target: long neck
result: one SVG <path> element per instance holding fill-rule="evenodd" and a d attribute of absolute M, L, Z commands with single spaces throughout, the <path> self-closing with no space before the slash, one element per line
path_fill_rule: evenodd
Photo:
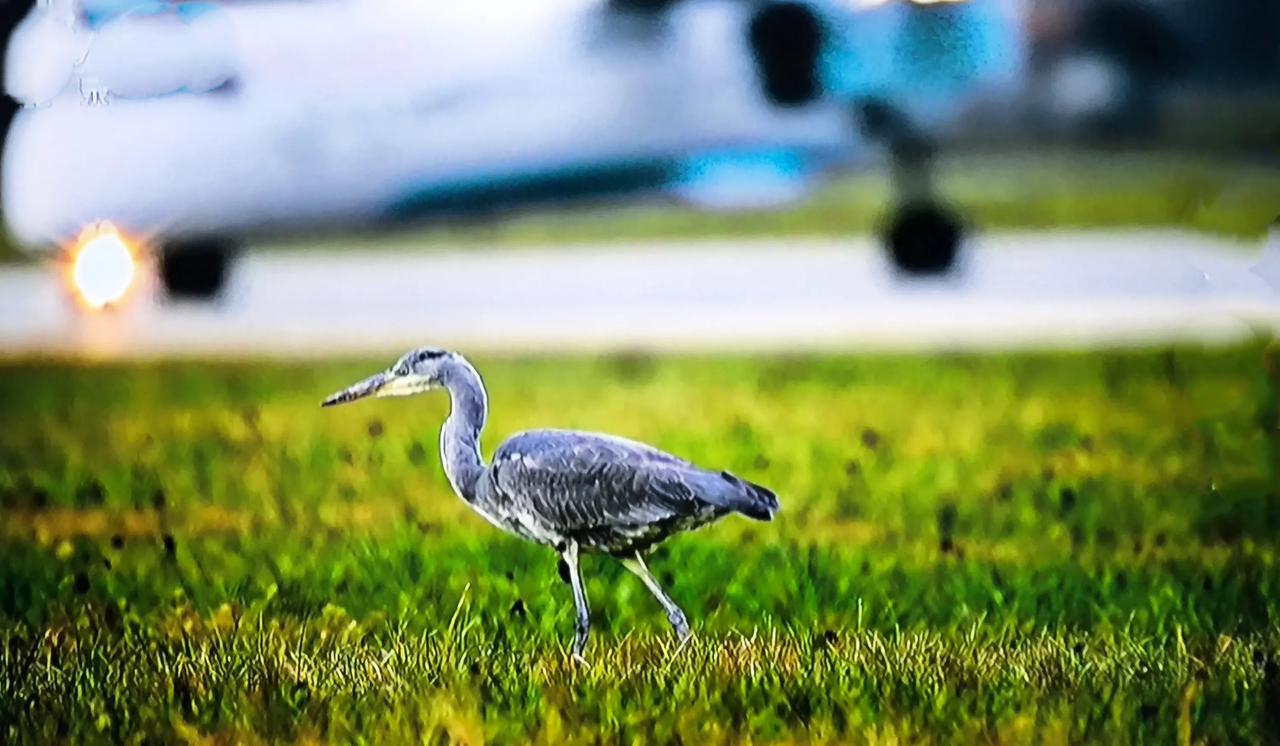
<path fill-rule="evenodd" d="M 443 383 L 451 397 L 451 411 L 440 431 L 441 458 L 446 475 L 454 491 L 469 503 L 474 501 L 478 482 L 485 469 L 480 450 L 480 437 L 487 415 L 487 396 L 482 382 L 476 370 L 464 359 L 460 358 L 444 372 Z"/>

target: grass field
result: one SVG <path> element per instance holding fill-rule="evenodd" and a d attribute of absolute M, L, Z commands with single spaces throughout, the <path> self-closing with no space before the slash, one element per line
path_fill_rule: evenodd
<path fill-rule="evenodd" d="M 452 496 L 437 463 L 436 427 L 448 407 L 443 397 L 376 401 L 322 412 L 320 398 L 391 360 L 307 363 L 92 366 L 11 361 L 0 366 L 0 741 L 510 743 L 1253 743 L 1280 740 L 1280 428 L 1280 350 L 1257 344 L 1225 350 L 881 357 L 477 359 L 494 407 L 485 447 L 522 428 L 553 425 L 624 433 L 775 488 L 784 509 L 769 525 L 734 518 L 664 545 L 650 563 L 694 624 L 694 641 L 677 650 L 658 606 L 635 579 L 607 557 L 584 560 L 596 626 L 585 667 L 569 660 L 573 604 L 550 552 L 497 532 Z"/>

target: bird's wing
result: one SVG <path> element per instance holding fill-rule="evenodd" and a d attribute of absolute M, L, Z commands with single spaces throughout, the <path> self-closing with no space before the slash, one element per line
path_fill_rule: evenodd
<path fill-rule="evenodd" d="M 495 488 L 515 505 L 560 531 L 573 532 L 616 526 L 634 526 L 652 524 L 698 513 L 717 503 L 705 499 L 709 484 L 720 477 L 649 446 L 619 438 L 595 434 L 544 430 L 520 434 L 506 441 L 496 452 L 491 474 Z"/>

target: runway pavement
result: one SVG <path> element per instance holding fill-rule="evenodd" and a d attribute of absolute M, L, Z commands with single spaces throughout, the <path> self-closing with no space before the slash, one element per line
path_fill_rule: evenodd
<path fill-rule="evenodd" d="M 897 277 L 872 239 L 739 241 L 558 248 L 423 250 L 391 245 L 374 253 L 248 252 L 236 266 L 225 298 L 211 305 L 165 303 L 142 291 L 124 307 L 88 315 L 69 301 L 57 273 L 44 266 L 0 268 L 0 349 L 9 356 L 55 354 L 107 358 L 190 356 L 278 356 L 397 353 L 412 345 L 431 344 L 486 351 L 675 350 L 947 349 L 1140 345 L 1175 341 L 1228 342 L 1280 327 L 1280 248 L 1274 236 L 1260 265 L 1263 243 L 1242 245 L 1185 233 L 1097 233 L 998 234 L 975 239 L 955 276 L 920 282 Z"/>

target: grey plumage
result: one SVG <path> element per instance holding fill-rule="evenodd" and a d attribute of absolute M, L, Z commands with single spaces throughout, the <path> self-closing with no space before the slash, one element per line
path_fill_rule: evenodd
<path fill-rule="evenodd" d="M 706 470 L 648 445 L 610 435 L 564 430 L 533 430 L 514 435 L 496 449 L 492 465 L 483 464 L 479 442 L 487 414 L 487 398 L 479 374 L 460 354 L 424 347 L 406 354 L 395 365 L 329 397 L 323 404 L 329 406 L 371 396 L 406 396 L 437 388 L 449 390 L 452 410 L 441 429 L 440 443 L 443 468 L 455 492 L 491 523 L 520 537 L 556 548 L 568 568 L 578 612 L 574 654 L 581 657 L 589 628 L 589 612 L 578 568 L 579 551 L 608 553 L 619 558 L 657 597 L 681 640 L 689 634 L 683 613 L 659 586 L 643 562 L 643 553 L 676 532 L 698 528 L 735 511 L 758 520 L 771 520 L 779 505 L 771 491 L 725 472 Z"/>
<path fill-rule="evenodd" d="M 500 446 L 478 494 L 476 502 L 533 523 L 534 536 L 518 532 L 535 541 L 544 541 L 543 536 L 553 536 L 549 544 L 575 539 L 583 548 L 618 554 L 642 551 L 676 531 L 694 528 L 736 510 L 767 521 L 777 506 L 772 494 L 725 473 L 710 472 L 640 443 L 604 435 L 558 430 L 539 430 L 517 434 Z"/>

